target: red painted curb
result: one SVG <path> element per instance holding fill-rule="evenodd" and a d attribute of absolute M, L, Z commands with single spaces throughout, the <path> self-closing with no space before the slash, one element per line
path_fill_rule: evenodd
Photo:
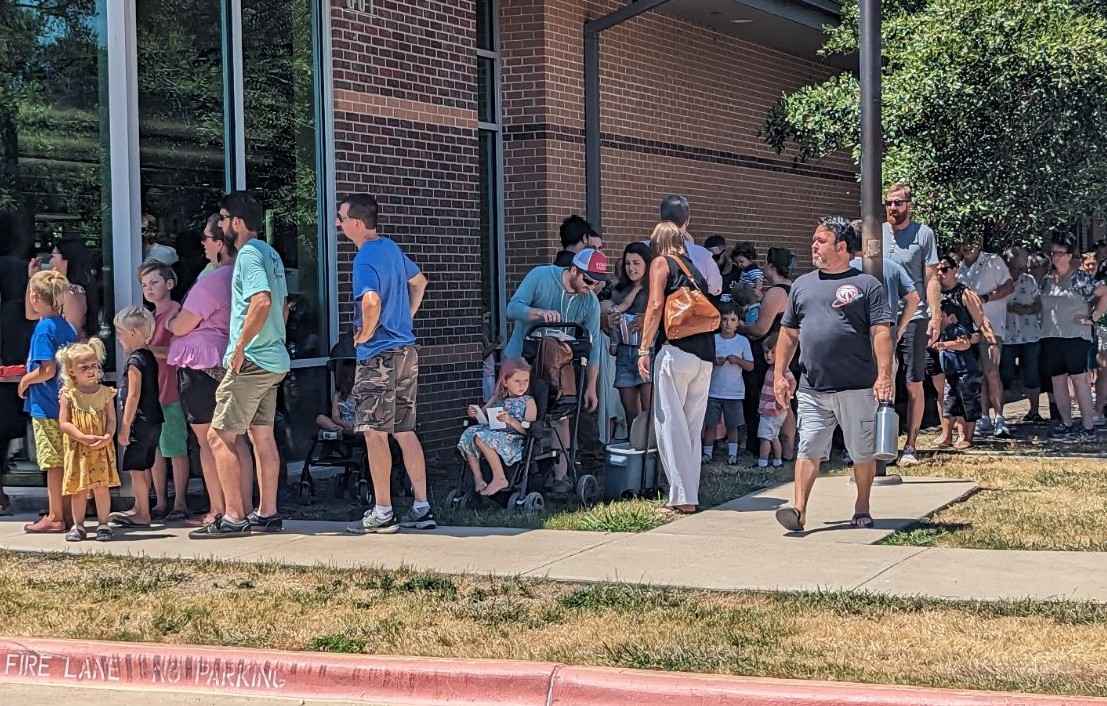
<path fill-rule="evenodd" d="M 565 666 L 552 663 L 366 656 L 108 642 L 20 639 L 0 639 L 0 683 L 91 686 L 124 689 L 183 691 L 229 695 L 252 695 L 356 701 L 393 706 L 431 706 L 463 704 L 493 706 L 608 706 L 626 704 L 638 706 L 763 706 L 789 704 L 810 706 L 1107 706 L 1107 699 L 1039 696 L 826 682 L 781 680 Z"/>
<path fill-rule="evenodd" d="M 747 678 L 723 676 L 580 667 L 563 667 L 555 674 L 549 706 L 607 706 L 632 702 L 636 706 L 779 706 L 783 704 L 809 706 L 1059 706 L 1105 706 L 1107 699 L 1041 696 L 830 682 Z"/>

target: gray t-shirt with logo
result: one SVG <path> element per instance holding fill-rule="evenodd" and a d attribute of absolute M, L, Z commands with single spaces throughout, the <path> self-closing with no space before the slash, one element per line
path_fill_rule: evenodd
<path fill-rule="evenodd" d="M 894 230 L 891 224 L 885 222 L 883 226 L 884 256 L 900 264 L 910 276 L 920 297 L 920 304 L 912 320 L 927 319 L 931 315 L 928 308 L 925 277 L 926 267 L 937 265 L 938 261 L 937 240 L 933 230 L 928 226 L 914 222 L 902 230 Z"/>
<path fill-rule="evenodd" d="M 874 326 L 894 324 L 886 300 L 883 285 L 874 277 L 852 268 L 842 273 L 830 274 L 817 271 L 806 274 L 795 280 L 790 293 L 789 305 L 785 310 L 781 323 L 785 327 L 799 330 L 801 380 L 800 388 L 822 392 L 834 392 L 869 388 L 875 383 L 877 368 L 869 333 Z"/>

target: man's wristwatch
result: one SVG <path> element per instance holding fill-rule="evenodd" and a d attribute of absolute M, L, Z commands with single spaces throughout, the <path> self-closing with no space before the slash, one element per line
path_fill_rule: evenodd
<path fill-rule="evenodd" d="M 647 357 L 651 355 L 651 350 L 646 349 L 648 350 L 639 349 L 638 352 L 638 357 Z"/>

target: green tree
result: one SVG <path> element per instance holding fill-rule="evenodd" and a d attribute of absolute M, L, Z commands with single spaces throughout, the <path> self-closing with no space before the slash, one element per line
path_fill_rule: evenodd
<path fill-rule="evenodd" d="M 1101 0 L 884 0 L 882 104 L 885 149 L 883 164 L 885 182 L 906 181 L 914 185 L 917 212 L 947 240 L 978 233 L 986 235 L 992 248 L 1015 242 L 1034 242 L 1053 229 L 1063 228 L 1084 214 L 1107 206 L 1107 4 Z M 859 84 L 856 75 L 844 73 L 784 96 L 768 115 L 762 136 L 780 153 L 792 146 L 800 161 L 839 151 L 849 152 L 859 164 Z M 845 3 L 841 26 L 829 30 L 823 54 L 847 54 L 858 50 L 858 5 Z"/>

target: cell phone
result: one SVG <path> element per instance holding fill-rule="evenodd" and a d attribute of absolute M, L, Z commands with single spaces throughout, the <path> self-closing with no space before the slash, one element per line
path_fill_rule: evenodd
<path fill-rule="evenodd" d="M 38 256 L 39 268 L 41 270 L 48 270 L 52 269 L 52 254 L 46 254 Z"/>

